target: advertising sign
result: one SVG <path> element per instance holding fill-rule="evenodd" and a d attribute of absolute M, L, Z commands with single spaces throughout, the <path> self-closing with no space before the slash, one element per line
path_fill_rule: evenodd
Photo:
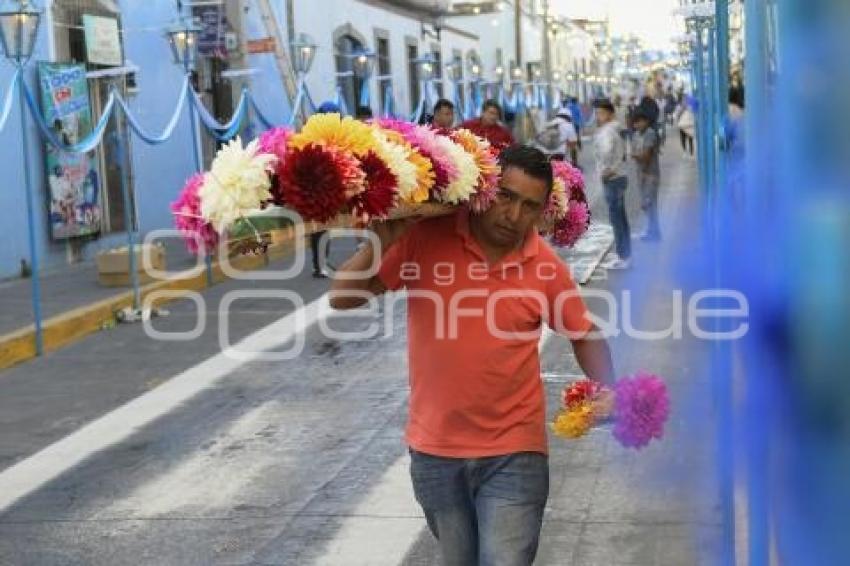
<path fill-rule="evenodd" d="M 201 27 L 201 31 L 198 37 L 198 53 L 203 56 L 211 57 L 216 56 L 226 56 L 225 37 L 226 27 L 225 22 L 224 5 L 211 4 L 203 6 L 193 6 L 192 11 L 193 15 L 199 22 Z"/>
<path fill-rule="evenodd" d="M 123 66 L 123 57 L 118 22 L 116 18 L 102 17 L 86 14 L 82 16 L 85 38 L 87 61 L 92 64 L 112 66 Z"/>
<path fill-rule="evenodd" d="M 101 230 L 100 185 L 95 151 L 84 154 L 64 153 L 47 143 L 45 154 L 48 185 L 49 225 L 53 239 L 64 239 L 95 234 Z M 40 62 L 38 66 L 42 116 L 55 135 L 66 144 L 74 144 L 85 138 L 92 131 L 92 118 L 86 74 L 84 65 L 44 63 Z"/>

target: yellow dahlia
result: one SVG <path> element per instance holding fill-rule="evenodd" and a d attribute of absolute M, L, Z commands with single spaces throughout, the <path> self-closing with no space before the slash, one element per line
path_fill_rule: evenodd
<path fill-rule="evenodd" d="M 408 152 L 408 160 L 413 164 L 416 169 L 416 174 L 417 188 L 407 201 L 410 203 L 420 203 L 426 201 L 429 197 L 431 189 L 435 186 L 436 177 L 431 160 L 420 153 L 410 144 L 400 132 L 383 128 L 382 131 L 390 141 L 404 147 Z"/>
<path fill-rule="evenodd" d="M 371 127 L 350 117 L 341 118 L 340 114 L 332 113 L 328 114 L 315 114 L 310 117 L 300 132 L 290 138 L 289 145 L 299 150 L 310 143 L 319 143 L 335 147 L 344 151 L 348 151 L 357 156 L 363 155 L 375 147 L 375 142 Z"/>
<path fill-rule="evenodd" d="M 459 129 L 452 132 L 452 139 L 463 147 L 466 151 L 472 155 L 479 173 L 478 180 L 478 190 L 485 191 L 494 189 L 498 183 L 499 174 L 500 170 L 496 156 L 491 150 L 490 142 L 476 135 L 468 129 Z"/>
<path fill-rule="evenodd" d="M 436 177 L 431 160 L 424 156 L 414 149 L 410 152 L 409 160 L 413 163 L 416 168 L 417 176 L 417 188 L 411 199 L 411 203 L 420 203 L 428 200 L 431 189 L 435 186 Z"/>
<path fill-rule="evenodd" d="M 417 173 L 416 166 L 409 160 L 410 150 L 404 146 L 390 141 L 383 131 L 373 127 L 372 132 L 375 143 L 376 153 L 396 177 L 398 182 L 397 193 L 401 201 L 412 202 L 418 190 Z"/>
<path fill-rule="evenodd" d="M 201 205 L 201 215 L 212 224 L 216 231 L 221 234 L 247 212 L 257 209 L 264 203 L 271 199 L 271 172 L 278 159 L 273 155 L 259 152 L 259 140 L 256 139 L 243 148 L 241 140 L 238 136 L 219 150 L 212 164 L 211 169 L 205 176 L 203 184 L 198 192 Z"/>
<path fill-rule="evenodd" d="M 549 201 L 544 212 L 546 217 L 554 219 L 561 219 L 567 214 L 568 208 L 568 197 L 565 183 L 561 178 L 555 177 L 552 189 L 550 193 Z"/>
<path fill-rule="evenodd" d="M 585 435 L 589 431 L 593 418 L 593 411 L 589 403 L 583 403 L 575 407 L 565 410 L 559 413 L 551 425 L 554 434 L 560 437 L 571 439 L 578 438 Z"/>

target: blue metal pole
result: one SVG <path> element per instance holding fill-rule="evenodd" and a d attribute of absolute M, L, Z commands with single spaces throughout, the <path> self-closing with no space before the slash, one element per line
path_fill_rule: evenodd
<path fill-rule="evenodd" d="M 188 110 L 191 127 L 191 135 L 195 168 L 195 172 L 202 172 L 202 157 L 198 138 L 199 134 L 197 121 L 196 110 L 194 106 L 194 96 L 190 96 L 189 101 L 190 101 Z M 212 265 L 212 257 L 211 253 L 207 253 L 205 257 L 205 266 L 207 286 L 210 287 L 214 284 Z M 188 59 L 184 63 L 184 70 L 187 76 L 191 71 Z M 188 88 L 193 89 L 193 87 L 190 79 Z"/>
<path fill-rule="evenodd" d="M 707 186 L 711 196 L 710 200 L 713 205 L 716 189 L 715 181 L 716 159 L 716 111 L 717 105 L 715 84 L 716 80 L 716 59 L 714 30 L 710 27 L 707 31 L 707 50 L 706 96 L 707 103 L 706 112 L 706 132 L 705 136 L 707 168 Z"/>
<path fill-rule="evenodd" d="M 40 356 L 44 353 L 43 344 L 42 316 L 40 298 L 40 273 L 38 252 L 35 231 L 35 209 L 33 199 L 33 188 L 30 168 L 29 137 L 27 130 L 25 92 L 25 77 L 23 65 L 20 65 L 19 96 L 20 122 L 24 161 L 23 165 L 24 171 L 28 220 L 28 238 L 30 251 L 31 271 L 31 299 L 34 318 L 35 334 L 35 344 L 36 354 Z"/>
<path fill-rule="evenodd" d="M 137 311 L 140 307 L 140 297 L 139 278 L 136 263 L 134 229 L 131 212 L 131 204 L 125 169 L 125 151 L 123 129 L 120 116 L 113 117 L 116 121 L 116 129 L 115 136 L 120 182 L 123 204 L 123 216 L 127 234 L 128 248 L 129 272 L 131 280 L 133 295 L 133 309 Z"/>
<path fill-rule="evenodd" d="M 705 126 L 705 110 L 706 104 L 704 88 L 704 70 L 703 66 L 704 60 L 704 53 L 701 29 L 697 29 L 696 34 L 695 64 L 696 86 L 697 112 L 695 118 L 697 129 L 696 133 L 697 143 L 697 151 L 700 193 L 703 198 L 707 195 L 706 174 L 706 157 L 705 159 L 706 145 L 704 140 Z"/>
<path fill-rule="evenodd" d="M 729 347 L 727 343 L 716 340 L 712 346 L 712 379 L 715 389 L 717 413 L 717 463 L 722 531 L 720 565 L 733 566 L 735 560 L 734 470 L 734 422 L 731 380 L 732 372 Z M 708 28 L 708 50 L 709 70 L 707 78 L 708 88 L 707 97 L 710 103 L 707 113 L 708 123 L 707 136 L 709 204 L 713 288 L 726 288 L 723 273 L 723 241 L 728 235 L 725 225 L 725 205 L 726 193 L 722 188 L 718 179 L 719 160 L 717 138 L 721 103 L 720 98 L 719 75 L 721 66 L 718 61 L 719 53 L 716 40 L 716 29 Z M 713 324 L 716 332 L 725 331 L 727 324 L 715 318 Z"/>
<path fill-rule="evenodd" d="M 717 80 L 718 102 L 717 114 L 718 132 L 720 141 L 718 159 L 716 166 L 717 187 L 726 195 L 726 172 L 727 168 L 726 157 L 726 126 L 728 119 L 729 66 L 729 9 L 728 0 L 716 0 L 715 25 L 717 40 L 716 48 L 717 60 Z"/>
<path fill-rule="evenodd" d="M 757 225 L 767 191 L 764 183 L 765 145 L 764 134 L 767 130 L 767 70 L 765 57 L 766 35 L 766 6 L 764 2 L 744 2 L 745 24 L 746 60 L 744 81 L 747 100 L 747 110 L 745 114 L 745 144 L 747 155 L 745 162 L 745 222 L 749 225 Z M 746 474 L 748 550 L 748 563 L 754 565 L 769 564 L 769 516 L 771 512 L 767 476 L 770 445 L 766 426 L 757 410 L 766 378 L 761 367 L 756 368 L 750 365 L 747 370 L 746 413 L 753 422 L 748 435 Z"/>

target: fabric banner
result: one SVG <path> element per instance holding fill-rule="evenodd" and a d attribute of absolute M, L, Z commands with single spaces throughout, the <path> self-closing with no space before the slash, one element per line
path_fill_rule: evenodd
<path fill-rule="evenodd" d="M 95 152 L 75 154 L 60 151 L 47 142 L 45 153 L 48 188 L 50 233 L 53 239 L 64 239 L 92 235 L 101 230 L 100 179 Z M 65 145 L 70 146 L 87 137 L 92 132 L 92 115 L 85 66 L 73 64 L 59 64 L 39 62 L 38 67 L 42 116 L 54 135 Z"/>

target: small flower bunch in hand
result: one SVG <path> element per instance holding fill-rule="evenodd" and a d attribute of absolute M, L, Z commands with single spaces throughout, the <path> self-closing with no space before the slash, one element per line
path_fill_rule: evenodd
<path fill-rule="evenodd" d="M 605 387 L 598 382 L 588 379 L 573 382 L 562 391 L 562 407 L 551 426 L 555 435 L 565 438 L 578 438 L 585 435 L 594 424 L 609 417 L 613 407 L 613 396 L 611 390 Z"/>
<path fill-rule="evenodd" d="M 664 426 L 669 416 L 670 403 L 666 385 L 660 377 L 644 372 L 640 372 L 635 375 L 622 378 L 609 388 L 589 379 L 574 382 L 563 390 L 563 405 L 550 427 L 556 436 L 572 439 L 584 436 L 592 426 L 614 419 L 613 435 L 623 447 L 639 449 L 645 447 L 653 438 L 662 439 Z"/>

